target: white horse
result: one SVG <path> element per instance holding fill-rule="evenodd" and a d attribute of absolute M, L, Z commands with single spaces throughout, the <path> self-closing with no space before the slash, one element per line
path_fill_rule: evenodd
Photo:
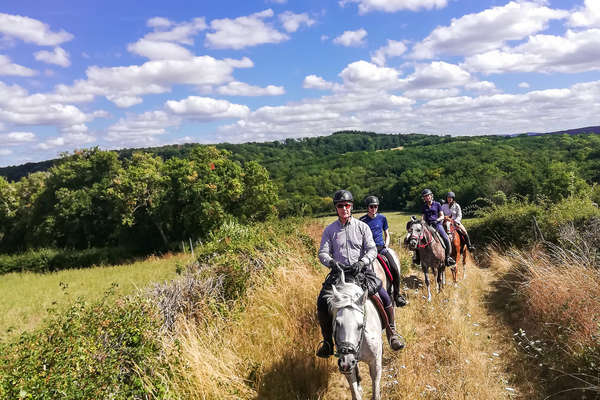
<path fill-rule="evenodd" d="M 340 372 L 346 376 L 349 384 L 353 400 L 362 400 L 362 390 L 360 384 L 361 379 L 357 365 L 360 360 L 368 364 L 372 383 L 372 400 L 380 400 L 380 385 L 382 369 L 382 325 L 377 311 L 374 304 L 368 298 L 368 293 L 359 286 L 353 283 L 345 282 L 343 270 L 336 285 L 332 286 L 332 295 L 329 299 L 329 304 L 335 318 L 334 325 L 334 338 L 336 345 L 336 352 L 339 357 L 338 364 Z"/>

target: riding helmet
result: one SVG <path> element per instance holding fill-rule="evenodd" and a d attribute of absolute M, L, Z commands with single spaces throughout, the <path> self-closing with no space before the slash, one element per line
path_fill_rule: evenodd
<path fill-rule="evenodd" d="M 431 190 L 427 188 L 422 191 L 421 196 L 423 197 L 427 195 L 433 194 Z"/>
<path fill-rule="evenodd" d="M 365 200 L 365 204 L 368 208 L 369 205 L 379 205 L 379 201 L 377 197 L 375 196 L 367 196 Z"/>
<path fill-rule="evenodd" d="M 446 198 L 449 198 L 447 197 L 454 199 L 455 199 L 455 193 L 451 191 L 447 193 Z"/>
<path fill-rule="evenodd" d="M 353 197 L 351 192 L 346 190 L 339 190 L 334 193 L 333 200 L 334 205 L 335 205 L 340 202 L 349 202 L 353 203 Z"/>

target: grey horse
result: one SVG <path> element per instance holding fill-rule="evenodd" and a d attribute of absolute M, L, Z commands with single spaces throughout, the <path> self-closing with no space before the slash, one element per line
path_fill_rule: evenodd
<path fill-rule="evenodd" d="M 429 267 L 436 278 L 439 293 L 445 284 L 445 252 L 444 248 L 436 234 L 431 232 L 424 221 L 419 221 L 413 215 L 407 225 L 407 234 L 405 241 L 409 249 L 419 253 L 421 265 L 427 290 L 427 300 L 431 302 L 431 297 L 430 284 L 428 276 Z"/>

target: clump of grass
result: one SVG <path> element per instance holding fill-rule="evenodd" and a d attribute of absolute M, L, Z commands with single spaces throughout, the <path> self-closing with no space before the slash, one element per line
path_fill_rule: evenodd
<path fill-rule="evenodd" d="M 512 317 L 514 326 L 518 328 L 515 338 L 519 347 L 532 361 L 534 368 L 539 369 L 540 376 L 549 371 L 551 378 L 545 380 L 546 391 L 555 398 L 572 398 L 575 394 L 584 395 L 588 393 L 596 396 L 600 395 L 600 377 L 597 372 L 600 361 L 600 274 L 597 269 L 581 263 L 582 257 L 575 252 L 565 250 L 555 245 L 547 244 L 527 251 L 513 249 L 503 257 L 498 255 L 492 259 L 492 265 L 504 271 L 505 276 L 511 276 L 510 283 L 512 303 L 519 303 L 510 310 L 517 315 Z"/>

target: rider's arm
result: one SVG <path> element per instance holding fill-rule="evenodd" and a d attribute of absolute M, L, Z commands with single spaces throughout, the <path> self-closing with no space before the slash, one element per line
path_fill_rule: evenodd
<path fill-rule="evenodd" d="M 455 204 L 456 210 L 456 214 L 455 221 L 459 223 L 461 222 L 462 218 L 462 213 L 460 205 L 459 206 L 456 202 Z"/>
<path fill-rule="evenodd" d="M 365 265 L 370 265 L 374 261 L 377 256 L 377 248 L 375 243 L 373 239 L 371 231 L 368 225 L 364 224 L 365 229 L 363 233 L 363 245 L 365 249 L 365 252 L 360 261 L 364 261 Z"/>
<path fill-rule="evenodd" d="M 329 268 L 330 266 L 330 262 L 333 258 L 331 256 L 331 243 L 330 236 L 328 233 L 327 228 L 323 233 L 322 237 L 319 251 L 318 255 L 320 262 L 324 265 Z"/>
<path fill-rule="evenodd" d="M 385 247 L 389 247 L 390 237 L 389 233 L 389 229 L 385 229 L 383 232 L 384 236 L 384 239 Z"/>

